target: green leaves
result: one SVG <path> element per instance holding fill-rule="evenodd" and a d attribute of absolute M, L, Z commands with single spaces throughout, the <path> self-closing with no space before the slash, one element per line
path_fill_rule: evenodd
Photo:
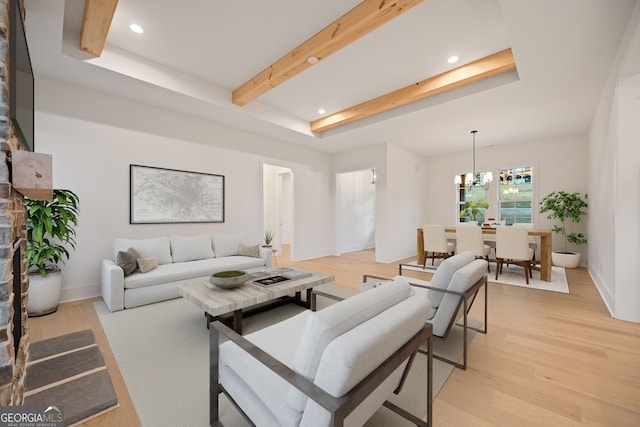
<path fill-rule="evenodd" d="M 485 200 L 479 200 L 477 201 L 467 201 L 464 203 L 464 207 L 460 212 L 460 217 L 463 218 L 469 216 L 475 221 L 477 215 L 483 214 L 480 208 L 488 209 L 489 205 Z"/>
<path fill-rule="evenodd" d="M 575 223 L 579 223 L 583 216 L 587 214 L 586 208 L 588 207 L 586 194 L 583 198 L 579 192 L 569 193 L 562 191 L 550 193 L 541 200 L 540 205 L 540 213 L 548 213 L 547 219 L 556 219 L 561 222 L 561 226 L 554 225 L 553 232 L 563 235 L 564 241 L 564 251 L 567 252 L 567 242 L 579 245 L 588 242 L 582 233 L 566 233 L 566 221 L 570 220 Z"/>
<path fill-rule="evenodd" d="M 67 245 L 75 250 L 76 242 L 75 238 L 76 234 L 74 227 L 78 225 L 79 205 L 79 200 L 76 194 L 69 190 L 54 189 L 52 200 L 38 200 L 24 199 L 27 213 L 27 253 L 28 267 L 30 271 L 36 270 L 44 277 L 47 271 L 59 269 L 58 263 L 68 260 L 70 255 Z"/>
<path fill-rule="evenodd" d="M 271 230 L 266 230 L 264 236 L 264 241 L 266 245 L 270 245 L 275 235 L 273 231 Z"/>

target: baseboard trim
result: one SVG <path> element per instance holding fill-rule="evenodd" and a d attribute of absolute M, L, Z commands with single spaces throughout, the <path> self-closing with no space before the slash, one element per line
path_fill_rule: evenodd
<path fill-rule="evenodd" d="M 616 319 L 615 313 L 613 307 L 614 301 L 614 297 L 607 287 L 596 272 L 588 267 L 587 266 L 587 271 L 591 277 L 607 309 L 612 317 Z"/>
<path fill-rule="evenodd" d="M 95 283 L 97 284 L 92 284 L 81 286 L 67 288 L 63 287 L 61 291 L 61 295 L 60 300 L 61 303 L 74 301 L 92 298 L 96 297 L 101 296 L 101 292 L 100 283 Z"/>

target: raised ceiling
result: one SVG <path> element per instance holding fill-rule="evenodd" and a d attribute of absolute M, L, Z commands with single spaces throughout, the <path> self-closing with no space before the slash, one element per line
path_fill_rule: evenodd
<path fill-rule="evenodd" d="M 327 152 L 339 152 L 385 141 L 429 157 L 469 149 L 469 130 L 478 129 L 478 147 L 586 132 L 610 70 L 634 0 L 618 0 L 615 9 L 608 0 L 425 0 L 242 107 L 232 104 L 232 91 L 360 3 L 352 0 L 280 0 L 216 2 L 197 0 L 119 0 L 101 57 L 95 57 L 80 51 L 80 34 L 84 0 L 26 0 L 28 37 L 35 72 L 223 124 L 265 136 Z M 512 49 L 517 69 L 322 132 L 312 133 L 308 124 L 321 118 L 320 107 L 329 115 L 506 49 Z M 141 36 L 130 31 L 127 26 L 136 22 L 146 30 Z M 451 54 L 459 56 L 458 64 L 446 63 Z"/>

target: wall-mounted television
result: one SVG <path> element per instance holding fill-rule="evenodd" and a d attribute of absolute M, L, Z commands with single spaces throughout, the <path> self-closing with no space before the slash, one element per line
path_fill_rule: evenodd
<path fill-rule="evenodd" d="M 30 59 L 26 36 L 23 23 L 23 17 L 17 0 L 9 0 L 9 7 L 9 47 L 10 51 L 9 60 L 9 78 L 10 118 L 24 148 L 29 151 L 34 151 L 34 77 Z"/>

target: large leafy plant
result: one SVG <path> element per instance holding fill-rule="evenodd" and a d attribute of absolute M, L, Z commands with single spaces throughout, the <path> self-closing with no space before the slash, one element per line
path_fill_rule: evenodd
<path fill-rule="evenodd" d="M 563 236 L 564 244 L 564 252 L 567 252 L 567 242 L 577 245 L 585 244 L 588 241 L 582 233 L 567 233 L 566 225 L 568 220 L 578 224 L 584 215 L 586 215 L 587 201 L 587 195 L 582 196 L 579 192 L 569 193 L 562 191 L 550 193 L 541 200 L 540 205 L 540 213 L 548 213 L 547 219 L 555 219 L 560 221 L 560 226 L 554 225 L 552 231 Z"/>
<path fill-rule="evenodd" d="M 74 227 L 78 225 L 79 205 L 78 196 L 70 190 L 54 189 L 52 200 L 39 200 L 25 199 L 25 204 L 27 216 L 26 224 L 27 232 L 27 251 L 28 271 L 33 272 L 37 271 L 43 278 L 48 271 L 59 270 L 59 263 L 69 259 L 69 252 L 67 245 L 75 250 L 76 242 L 76 232 Z"/>

